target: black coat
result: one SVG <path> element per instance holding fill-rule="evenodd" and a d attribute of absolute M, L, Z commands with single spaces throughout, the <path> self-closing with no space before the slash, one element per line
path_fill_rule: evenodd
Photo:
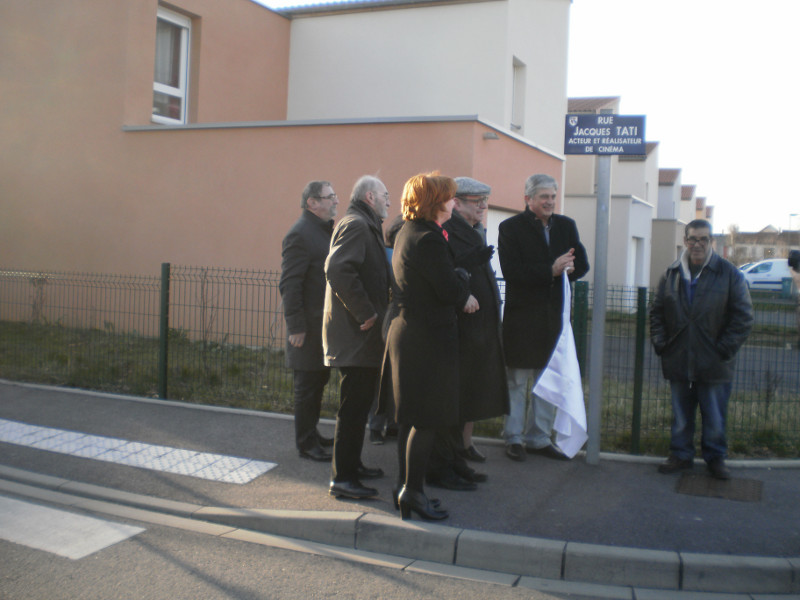
<path fill-rule="evenodd" d="M 454 254 L 455 266 L 464 268 L 470 275 L 470 292 L 478 301 L 480 309 L 471 315 L 458 310 L 459 344 L 459 355 L 460 415 L 463 422 L 475 421 L 507 414 L 509 401 L 500 324 L 500 297 L 495 274 L 490 264 L 491 252 L 484 240 L 483 235 L 454 211 L 452 218 L 443 225 L 449 236 L 449 244 Z"/>
<path fill-rule="evenodd" d="M 733 264 L 714 253 L 698 278 L 693 303 L 689 305 L 686 289 L 687 282 L 682 276 L 680 259 L 670 266 L 660 280 L 650 313 L 651 338 L 655 351 L 661 358 L 664 377 L 669 380 L 702 382 L 711 384 L 730 382 L 733 378 L 736 354 L 750 333 L 754 318 L 750 295 L 743 274 Z"/>
<path fill-rule="evenodd" d="M 458 343 L 457 311 L 462 309 L 469 296 L 467 277 L 456 272 L 452 253 L 438 225 L 427 221 L 408 221 L 397 235 L 392 261 L 395 281 L 394 298 L 399 310 L 389 327 L 385 359 L 383 385 L 387 384 L 386 375 L 391 372 L 391 388 L 397 407 L 397 422 L 421 428 L 444 428 L 459 424 Z"/>
<path fill-rule="evenodd" d="M 498 248 L 500 262 L 505 284 L 505 305 L 503 321 L 503 339 L 507 366 L 514 368 L 545 368 L 561 332 L 563 303 L 563 289 L 561 276 L 553 277 L 552 266 L 556 258 L 574 248 L 574 269 L 569 275 L 570 282 L 582 277 L 590 270 L 585 249 L 581 243 L 574 220 L 562 215 L 553 214 L 550 223 L 550 243 L 548 247 L 543 224 L 528 208 L 523 212 L 502 222 L 499 227 Z"/>
<path fill-rule="evenodd" d="M 279 288 L 282 299 L 287 335 L 306 332 L 304 345 L 298 348 L 286 343 L 286 365 L 290 368 L 300 370 L 324 370 L 322 342 L 322 321 L 325 287 L 324 263 L 328 253 L 333 225 L 333 221 L 326 221 L 304 209 L 300 217 L 291 228 L 282 242 L 282 261 Z"/>
<path fill-rule="evenodd" d="M 352 201 L 344 216 L 336 225 L 331 240 L 330 251 L 325 263 L 325 274 L 327 281 L 323 314 L 323 342 L 326 365 L 336 367 L 363 367 L 380 368 L 384 351 L 384 344 L 381 326 L 388 306 L 391 282 L 391 272 L 384 245 L 380 219 L 371 207 L 361 200 Z M 361 331 L 359 326 L 375 314 L 379 316 L 374 326 L 366 331 Z"/>

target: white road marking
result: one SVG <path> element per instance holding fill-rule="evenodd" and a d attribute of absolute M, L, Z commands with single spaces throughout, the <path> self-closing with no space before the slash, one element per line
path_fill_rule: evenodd
<path fill-rule="evenodd" d="M 178 474 L 227 483 L 245 484 L 275 467 L 276 463 L 155 445 L 52 428 L 36 426 L 0 418 L 0 441 L 65 454 L 142 468 Z"/>
<path fill-rule="evenodd" d="M 0 538 L 32 548 L 49 552 L 71 559 L 77 560 L 143 532 L 144 528 L 117 523 L 0 496 Z"/>

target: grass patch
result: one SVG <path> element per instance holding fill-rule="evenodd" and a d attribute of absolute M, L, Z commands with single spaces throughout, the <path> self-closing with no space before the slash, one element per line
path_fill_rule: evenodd
<path fill-rule="evenodd" d="M 53 324 L 0 321 L 0 378 L 95 390 L 153 398 L 157 397 L 159 348 L 157 339 L 132 333 L 116 333 L 111 326 L 103 329 L 82 329 Z M 288 414 L 293 414 L 292 373 L 285 366 L 283 350 L 193 340 L 182 330 L 169 330 L 168 398 L 193 403 L 235 407 Z M 766 376 L 761 390 L 745 393 L 735 391 L 729 403 L 728 435 L 731 456 L 778 457 L 800 457 L 800 406 L 795 392 L 786 392 L 770 384 Z M 607 374 L 604 380 L 603 403 L 601 410 L 601 451 L 628 453 L 632 448 L 633 383 Z M 639 453 L 664 456 L 668 453 L 671 412 L 668 384 L 662 380 L 657 386 L 644 386 L 639 437 Z M 329 418 L 335 417 L 339 400 L 339 373 L 334 368 L 323 400 L 322 415 Z M 475 423 L 475 436 L 502 438 L 503 421 L 502 417 Z M 616 313 L 612 322 L 629 326 L 633 317 Z M 761 335 L 780 335 L 765 327 Z M 585 387 L 584 394 L 588 404 L 589 392 Z"/>

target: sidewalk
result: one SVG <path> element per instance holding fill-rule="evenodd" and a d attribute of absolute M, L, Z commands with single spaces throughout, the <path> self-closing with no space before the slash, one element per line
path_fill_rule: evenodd
<path fill-rule="evenodd" d="M 457 565 L 536 577 L 651 588 L 741 592 L 800 593 L 800 461 L 730 462 L 734 478 L 762 481 L 763 490 L 760 502 L 744 502 L 676 493 L 678 477 L 657 474 L 657 459 L 601 456 L 600 465 L 590 467 L 580 455 L 568 463 L 532 456 L 522 464 L 506 459 L 501 445 L 487 441 L 479 444 L 489 460 L 476 468 L 489 474 L 489 481 L 474 492 L 457 492 L 430 488 L 428 493 L 439 497 L 452 516 L 440 526 L 414 520 L 403 523 L 390 502 L 397 471 L 396 443 L 374 446 L 365 441 L 364 464 L 383 467 L 387 477 L 371 483 L 380 490 L 380 499 L 360 502 L 334 499 L 327 494 L 330 466 L 300 459 L 294 448 L 292 419 L 284 416 L 19 384 L 0 380 L 0 419 L 161 445 L 278 463 L 275 468 L 241 486 L 49 452 L 0 442 L 1 466 L 75 482 L 73 490 L 86 484 L 133 495 L 128 500 L 173 507 L 182 502 L 193 517 L 292 536 L 368 550 Z M 24 473 L 7 469 L 0 473 L 5 479 L 25 479 Z M 83 495 L 107 493 L 84 485 Z M 327 435 L 333 435 L 331 422 L 320 425 Z M 264 512 L 220 510 L 230 509 L 260 509 Z"/>

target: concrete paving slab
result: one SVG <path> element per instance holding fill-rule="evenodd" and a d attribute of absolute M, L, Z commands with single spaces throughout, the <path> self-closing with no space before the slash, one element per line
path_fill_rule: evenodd
<path fill-rule="evenodd" d="M 649 588 L 680 589 L 680 558 L 676 552 L 587 544 L 568 542 L 565 550 L 564 579 L 574 581 L 600 582 L 610 584 L 628 585 Z"/>
<path fill-rule="evenodd" d="M 659 590 L 635 588 L 634 595 L 636 600 L 750 600 L 750 594 L 722 593 L 699 592 L 668 590 Z"/>
<path fill-rule="evenodd" d="M 512 573 L 549 579 L 561 579 L 563 558 L 566 542 L 472 530 L 464 530 L 457 540 L 456 564 L 465 567 L 494 570 L 506 573 Z"/>
<path fill-rule="evenodd" d="M 548 593 L 568 595 L 570 599 L 583 598 L 597 600 L 633 600 L 633 588 L 622 586 L 610 586 L 598 584 L 528 577 L 521 577 L 517 586 Z"/>
<path fill-rule="evenodd" d="M 243 529 L 302 539 L 347 548 L 355 548 L 356 536 L 356 525 L 363 512 L 311 511 L 298 511 L 205 507 L 195 513 L 195 518 L 234 526 Z"/>
<path fill-rule="evenodd" d="M 683 568 L 683 589 L 688 591 L 773 593 L 782 594 L 793 593 L 793 570 L 790 561 L 782 558 L 686 553 L 681 553 Z"/>
<path fill-rule="evenodd" d="M 425 574 L 442 576 L 484 583 L 500 585 L 513 586 L 519 578 L 516 574 L 500 573 L 489 570 L 485 570 L 461 567 L 453 565 L 446 565 L 434 562 L 417 560 L 411 563 L 405 570 Z"/>
<path fill-rule="evenodd" d="M 371 514 L 366 514 L 358 521 L 356 529 L 356 548 L 361 550 L 390 553 L 396 555 L 447 564 L 454 564 L 456 541 L 462 530 L 445 526 L 416 521 L 403 521 L 395 517 Z"/>

